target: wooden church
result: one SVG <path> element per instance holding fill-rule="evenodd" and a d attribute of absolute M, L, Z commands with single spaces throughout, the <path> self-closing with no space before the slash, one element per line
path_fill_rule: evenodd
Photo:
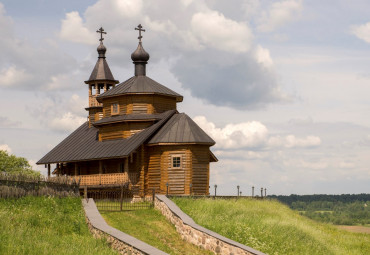
<path fill-rule="evenodd" d="M 89 119 L 36 163 L 48 166 L 48 175 L 50 175 L 50 164 L 56 164 L 55 174 L 73 176 L 80 179 L 80 187 L 87 186 L 91 188 L 113 187 L 124 184 L 138 192 L 140 196 L 149 195 L 154 188 L 156 193 L 180 195 L 209 195 L 210 162 L 218 161 L 209 149 L 215 143 L 190 117 L 177 111 L 177 103 L 182 102 L 183 96 L 146 76 L 146 66 L 150 55 L 143 49 L 141 32 L 145 31 L 140 24 L 135 30 L 139 30 L 139 41 L 137 49 L 130 55 L 134 65 L 134 76 L 121 83 L 115 80 L 106 60 L 106 48 L 103 44 L 103 34 L 107 33 L 101 28 L 97 31 L 100 35 L 100 44 L 97 49 L 98 53 L 98 60 L 89 78 L 86 82 L 88 89 L 89 96 L 88 115 Z"/>

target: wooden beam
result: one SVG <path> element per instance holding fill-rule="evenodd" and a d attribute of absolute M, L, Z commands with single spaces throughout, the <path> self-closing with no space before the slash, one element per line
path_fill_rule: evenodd
<path fill-rule="evenodd" d="M 57 176 L 60 176 L 60 168 L 59 163 L 56 164 L 57 172 Z"/>
<path fill-rule="evenodd" d="M 48 172 L 48 176 L 49 178 L 51 174 L 50 165 L 50 164 L 47 164 Z"/>
<path fill-rule="evenodd" d="M 129 171 L 129 162 L 128 158 L 126 158 L 124 164 L 124 173 L 125 171 L 128 175 Z"/>

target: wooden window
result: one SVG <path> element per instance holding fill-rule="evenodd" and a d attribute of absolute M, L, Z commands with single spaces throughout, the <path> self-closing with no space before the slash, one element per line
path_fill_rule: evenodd
<path fill-rule="evenodd" d="M 182 156 L 180 155 L 174 155 L 171 157 L 172 167 L 173 168 L 182 168 Z"/>
<path fill-rule="evenodd" d="M 111 108 L 111 113 L 112 115 L 116 115 L 119 114 L 119 104 L 117 103 L 112 103 Z"/>

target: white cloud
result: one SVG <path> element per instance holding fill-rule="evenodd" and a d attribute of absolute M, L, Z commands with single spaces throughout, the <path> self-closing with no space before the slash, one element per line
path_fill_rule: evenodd
<path fill-rule="evenodd" d="M 262 32 L 269 32 L 273 31 L 287 23 L 295 19 L 302 9 L 302 0 L 288 0 L 272 3 L 268 11 L 263 12 L 259 21 L 258 30 Z"/>
<path fill-rule="evenodd" d="M 23 69 L 19 69 L 15 66 L 13 65 L 7 68 L 3 68 L 0 72 L 0 87 L 13 87 L 22 86 L 22 83 L 25 83 L 32 76 L 28 74 L 27 74 L 25 70 Z"/>
<path fill-rule="evenodd" d="M 212 122 L 208 122 L 204 116 L 198 116 L 193 119 L 199 126 L 217 142 L 217 147 L 225 149 L 230 149 L 243 148 L 247 147 L 251 148 L 260 146 L 266 141 L 268 133 L 267 129 L 262 123 L 255 121 L 236 124 L 229 124 L 222 128 L 217 128 Z"/>
<path fill-rule="evenodd" d="M 360 25 L 356 25 L 351 27 L 351 31 L 354 35 L 368 43 L 370 43 L 370 22 L 368 22 L 368 23 Z"/>
<path fill-rule="evenodd" d="M 268 141 L 268 145 L 272 147 L 284 147 L 289 148 L 300 147 L 304 148 L 311 147 L 315 147 L 320 145 L 321 144 L 321 140 L 319 137 L 315 136 L 308 136 L 304 138 L 298 138 L 293 135 L 288 135 L 284 137 L 276 136 L 270 137 Z"/>
<path fill-rule="evenodd" d="M 227 18 L 221 13 L 214 11 L 207 12 L 199 12 L 194 14 L 191 21 L 191 29 L 195 36 L 207 47 L 211 47 L 215 48 L 219 50 L 224 50 L 234 52 L 247 52 L 250 48 L 252 43 L 253 37 L 252 31 L 246 23 L 238 22 Z"/>
<path fill-rule="evenodd" d="M 283 137 L 270 135 L 266 126 L 257 121 L 246 122 L 235 124 L 228 124 L 222 128 L 217 128 L 214 123 L 210 122 L 203 116 L 197 116 L 193 119 L 200 127 L 216 141 L 216 146 L 217 148 L 226 150 L 231 149 L 254 148 L 263 149 L 269 149 L 282 147 L 285 148 L 309 148 L 321 145 L 321 140 L 319 137 L 310 135 L 304 138 L 298 138 L 293 135 L 288 135 Z"/>
<path fill-rule="evenodd" d="M 6 151 L 10 154 L 12 151 L 10 147 L 8 146 L 10 145 L 4 144 L 0 144 L 0 150 L 2 150 Z"/>
<path fill-rule="evenodd" d="M 126 1 L 118 0 L 112 0 L 113 6 L 117 11 L 119 13 L 125 17 L 131 18 L 136 16 L 140 14 L 143 6 L 143 1 L 141 0 L 124 0 Z"/>
<path fill-rule="evenodd" d="M 67 112 L 60 117 L 56 117 L 52 119 L 49 125 L 50 127 L 51 128 L 57 131 L 65 132 L 69 132 L 73 131 L 78 127 L 83 124 L 86 120 L 86 118 L 81 117 L 74 114 L 70 112 Z"/>
<path fill-rule="evenodd" d="M 261 47 L 263 46 L 257 45 L 254 52 L 255 56 L 257 62 L 261 64 L 267 68 L 271 68 L 273 65 L 273 61 L 270 55 L 270 51 L 268 49 Z"/>
<path fill-rule="evenodd" d="M 78 12 L 74 11 L 73 12 L 67 13 L 65 18 L 66 19 L 62 20 L 61 29 L 59 35 L 62 39 L 74 42 L 86 44 L 96 44 L 96 36 L 94 32 L 87 28 L 83 22 L 83 21 Z"/>

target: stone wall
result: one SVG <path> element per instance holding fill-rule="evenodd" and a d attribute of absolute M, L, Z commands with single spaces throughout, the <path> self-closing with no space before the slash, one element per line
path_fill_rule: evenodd
<path fill-rule="evenodd" d="M 186 241 L 218 254 L 241 255 L 263 255 L 265 254 L 252 248 L 236 242 L 198 225 L 173 202 L 164 195 L 156 195 L 155 202 L 155 208 L 159 209 L 162 213 L 171 223 L 175 225 L 177 232 L 181 235 L 182 239 Z"/>
<path fill-rule="evenodd" d="M 122 254 L 139 255 L 168 255 L 168 254 L 137 239 L 108 225 L 102 217 L 96 207 L 94 200 L 90 198 L 87 202 L 84 198 L 82 201 L 89 229 L 96 238 L 105 238 L 111 245 L 114 249 L 118 251 Z"/>

